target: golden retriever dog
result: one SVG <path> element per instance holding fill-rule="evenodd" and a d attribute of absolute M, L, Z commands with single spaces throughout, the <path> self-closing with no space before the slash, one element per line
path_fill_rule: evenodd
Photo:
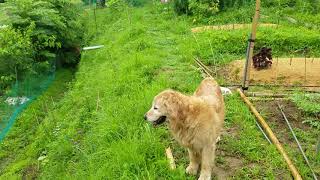
<path fill-rule="evenodd" d="M 224 123 L 225 110 L 223 96 L 220 88 L 216 81 L 212 78 L 206 78 L 201 83 L 195 92 L 192 96 L 188 96 L 173 90 L 166 90 L 162 92 L 155 97 L 151 108 L 145 115 L 145 119 L 154 124 L 155 125 L 161 124 L 167 120 L 169 123 L 169 128 L 173 136 L 180 144 L 188 149 L 190 161 L 189 166 L 185 169 L 188 174 L 196 175 L 201 164 L 201 168 L 199 180 L 206 180 L 211 179 L 211 175 L 215 157 L 216 141 L 220 134 Z"/>

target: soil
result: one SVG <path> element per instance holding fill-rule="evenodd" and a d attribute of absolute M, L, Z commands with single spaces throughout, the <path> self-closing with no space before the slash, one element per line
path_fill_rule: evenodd
<path fill-rule="evenodd" d="M 241 29 L 250 28 L 251 26 L 251 24 L 227 24 L 229 25 L 224 25 L 208 26 L 196 27 L 191 29 L 192 32 L 195 33 L 211 30 L 224 30 Z M 272 24 L 266 23 L 264 24 L 258 24 L 259 27 L 273 27 L 277 26 L 276 24 Z"/>
<path fill-rule="evenodd" d="M 31 165 L 29 166 L 24 169 L 22 178 L 23 180 L 26 179 L 37 179 L 37 178 L 39 171 L 38 167 L 35 165 Z"/>
<path fill-rule="evenodd" d="M 229 178 L 234 174 L 236 170 L 241 169 L 244 165 L 244 163 L 242 159 L 238 157 L 234 157 L 232 156 L 226 155 L 224 151 L 217 151 L 217 156 L 223 156 L 224 158 L 224 162 L 223 164 L 219 163 L 216 163 L 216 167 L 214 169 L 213 167 L 213 172 L 218 180 L 223 180 Z"/>
<path fill-rule="evenodd" d="M 265 121 L 266 120 L 269 125 L 274 125 L 270 128 L 272 128 L 275 134 L 277 134 L 277 137 L 281 143 L 285 144 L 289 144 L 291 146 L 296 147 L 296 144 L 284 119 L 277 105 L 277 101 L 261 101 L 259 102 L 255 102 L 255 106 L 260 113 L 266 117 Z M 278 101 L 284 112 L 288 120 L 293 128 L 298 128 L 303 130 L 307 132 L 311 129 L 311 127 L 307 125 L 302 123 L 304 116 L 303 118 L 303 113 L 296 107 L 294 103 L 288 100 L 278 100 Z"/>
<path fill-rule="evenodd" d="M 257 70 L 251 67 L 250 74 L 250 82 L 253 83 L 262 84 L 267 83 L 272 84 L 297 85 L 320 86 L 320 58 L 274 58 L 273 63 L 271 67 L 267 69 Z M 231 82 L 235 82 L 240 83 L 243 77 L 244 60 L 238 60 L 234 61 L 224 68 L 220 70 L 221 74 L 225 77 Z"/>

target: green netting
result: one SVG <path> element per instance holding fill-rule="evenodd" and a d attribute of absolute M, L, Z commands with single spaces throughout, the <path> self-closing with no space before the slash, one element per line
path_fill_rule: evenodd
<path fill-rule="evenodd" d="M 40 95 L 51 83 L 55 76 L 55 66 L 62 67 L 75 67 L 80 59 L 81 47 L 86 43 L 86 15 L 83 4 L 80 0 L 64 1 L 66 0 L 43 0 L 39 1 L 35 0 L 7 0 L 6 3 L 0 3 L 0 142 L 1 142 L 24 108 Z"/>
<path fill-rule="evenodd" d="M 81 0 L 86 4 L 84 5 L 89 5 L 90 3 L 95 4 L 97 3 L 97 0 Z M 98 0 L 98 1 L 99 1 L 100 0 Z"/>
<path fill-rule="evenodd" d="M 47 89 L 55 77 L 55 65 L 53 60 L 48 69 L 44 71 L 43 69 L 41 70 L 34 71 L 27 73 L 20 78 L 21 80 L 17 81 L 9 87 L 9 89 L 4 94 L 0 96 L 0 142 L 2 141 L 12 126 L 19 115 L 27 106 Z"/>

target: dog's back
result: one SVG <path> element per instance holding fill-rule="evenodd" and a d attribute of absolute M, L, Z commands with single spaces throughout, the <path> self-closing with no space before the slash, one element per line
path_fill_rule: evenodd
<path fill-rule="evenodd" d="M 223 97 L 220 86 L 218 84 L 213 78 L 205 78 L 200 84 L 196 91 L 195 90 L 194 96 L 198 97 L 202 99 L 212 106 L 215 107 L 216 112 L 219 114 L 220 120 L 222 120 L 223 122 L 224 116 L 224 102 Z"/>

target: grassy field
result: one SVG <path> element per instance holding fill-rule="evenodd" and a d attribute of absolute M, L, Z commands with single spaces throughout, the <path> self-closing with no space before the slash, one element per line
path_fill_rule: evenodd
<path fill-rule="evenodd" d="M 92 44 L 102 44 L 106 46 L 99 50 L 84 52 L 74 82 L 68 86 L 61 86 L 61 81 L 66 82 L 71 75 L 62 75 L 41 98 L 30 106 L 21 116 L 5 140 L 0 147 L 0 179 L 17 178 L 66 179 L 195 179 L 184 172 L 187 164 L 187 152 L 173 141 L 166 127 L 154 128 L 143 120 L 144 113 L 148 110 L 153 97 L 163 89 L 170 88 L 191 94 L 202 79 L 201 74 L 194 64 L 193 59 L 194 55 L 209 54 L 210 50 L 200 48 L 199 44 L 206 43 L 208 39 L 220 38 L 219 34 L 215 36 L 202 34 L 202 38 L 195 38 L 190 31 L 191 25 L 186 17 L 178 17 L 169 9 L 162 5 L 150 3 L 144 7 L 134 8 L 124 5 L 114 8 L 97 10 L 97 21 L 99 29 L 95 32 L 93 17 L 90 21 L 91 25 L 90 33 L 94 33 Z M 226 96 L 227 113 L 224 133 L 218 146 L 217 165 L 219 170 L 216 174 L 226 173 L 228 177 L 239 179 L 276 179 L 290 179 L 290 172 L 276 149 L 265 140 L 256 126 L 253 117 L 237 95 Z M 170 171 L 164 151 L 168 145 L 172 145 L 174 154 L 177 159 L 178 168 Z M 310 177 L 309 171 L 302 162 L 299 166 L 303 177 Z M 222 57 L 217 63 L 222 65 L 225 61 Z M 233 56 L 240 56 L 240 50 Z M 230 44 L 224 44 L 228 49 Z"/>

